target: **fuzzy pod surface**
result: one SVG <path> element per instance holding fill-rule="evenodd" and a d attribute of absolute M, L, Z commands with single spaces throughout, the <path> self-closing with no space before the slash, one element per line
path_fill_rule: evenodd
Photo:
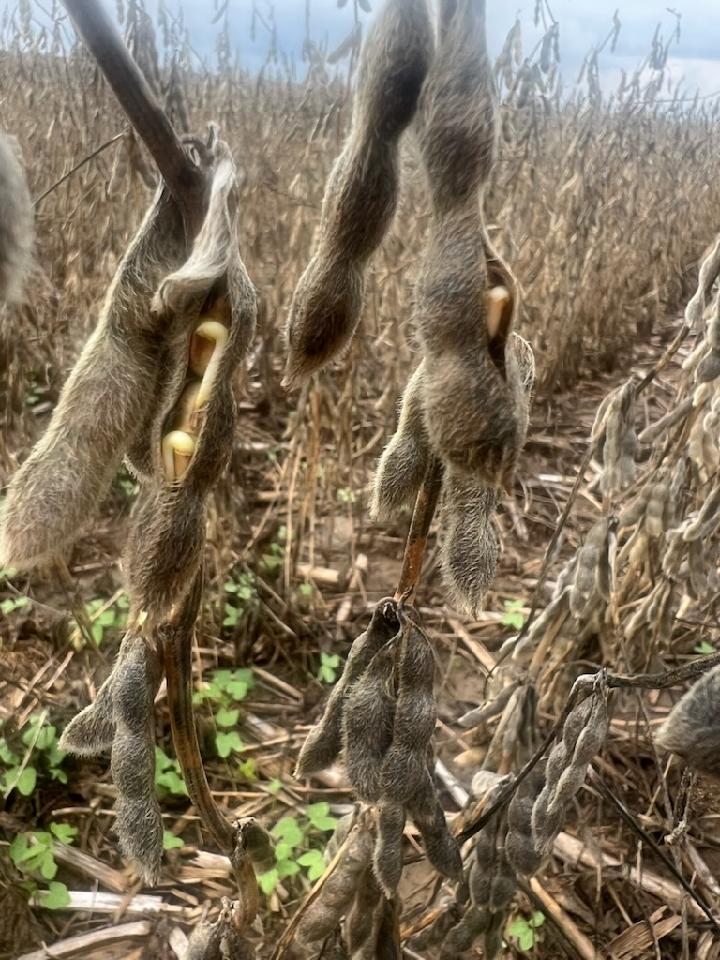
<path fill-rule="evenodd" d="M 317 248 L 295 289 L 286 333 L 288 349 L 285 383 L 298 385 L 349 344 L 359 320 L 363 302 L 365 266 L 385 234 L 396 210 L 398 191 L 398 139 L 412 119 L 431 55 L 432 33 L 425 0 L 387 0 L 370 29 L 361 53 L 357 76 L 350 135 L 329 176 L 324 196 Z"/>
<path fill-rule="evenodd" d="M 34 234 L 33 205 L 19 157 L 17 142 L 0 130 L 0 302 L 15 303 L 20 299 L 24 282 L 30 269 Z"/>
<path fill-rule="evenodd" d="M 693 769 L 716 778 L 720 777 L 720 667 L 716 666 L 700 677 L 696 682 L 678 701 L 656 734 L 656 741 L 662 748 L 678 755 Z"/>
<path fill-rule="evenodd" d="M 353 642 L 341 676 L 331 693 L 319 723 L 311 729 L 298 757 L 295 777 L 302 778 L 327 767 L 337 759 L 342 748 L 342 727 L 345 704 L 353 685 L 362 675 L 376 653 L 397 634 L 399 626 L 396 601 L 388 598 L 379 602 L 374 611 L 368 628 Z"/>
<path fill-rule="evenodd" d="M 404 507 L 412 507 L 416 496 L 428 469 L 432 456 L 424 418 L 423 390 L 424 384 L 424 362 L 420 363 L 411 377 L 402 396 L 400 413 L 396 431 L 384 449 L 379 461 L 374 480 L 373 491 L 369 515 L 375 520 L 386 520 L 395 516 Z"/>
<path fill-rule="evenodd" d="M 160 284 L 153 301 L 154 311 L 181 331 L 170 347 L 165 391 L 159 400 L 149 435 L 153 474 L 142 489 L 141 498 L 128 541 L 126 565 L 130 590 L 136 607 L 146 611 L 151 618 L 159 618 L 174 604 L 178 604 L 190 588 L 201 565 L 204 534 L 206 497 L 229 461 L 235 425 L 235 404 L 232 386 L 233 373 L 249 348 L 255 328 L 257 307 L 255 293 L 240 255 L 237 227 L 236 171 L 228 147 L 223 141 L 214 142 L 207 211 L 189 258 Z M 185 385 L 189 340 L 194 324 L 209 301 L 220 302 L 223 321 L 228 330 L 227 344 L 221 355 L 210 395 L 200 413 L 195 447 L 187 469 L 180 480 L 167 480 L 161 456 L 162 442 Z"/>
<path fill-rule="evenodd" d="M 21 569 L 49 561 L 66 550 L 91 518 L 153 401 L 165 324 L 150 312 L 151 299 L 162 276 L 179 265 L 187 253 L 182 215 L 166 189 L 160 189 L 120 264 L 109 289 L 96 328 L 85 345 L 62 390 L 47 429 L 10 482 L 0 525 L 0 562 Z"/>

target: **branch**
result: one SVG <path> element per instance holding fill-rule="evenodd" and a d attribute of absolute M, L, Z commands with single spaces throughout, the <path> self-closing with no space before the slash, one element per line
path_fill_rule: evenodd
<path fill-rule="evenodd" d="M 98 0 L 63 0 L 79 34 L 94 57 L 132 125 L 152 156 L 165 182 L 183 211 L 190 234 L 195 235 L 202 220 L 204 188 L 204 179 L 199 169 L 190 160 L 169 120 L 155 98 L 139 68 L 130 55 L 114 24 Z"/>

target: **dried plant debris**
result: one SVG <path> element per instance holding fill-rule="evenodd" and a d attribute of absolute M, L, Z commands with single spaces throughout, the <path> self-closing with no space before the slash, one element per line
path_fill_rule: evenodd
<path fill-rule="evenodd" d="M 328 702 L 321 722 L 311 731 L 299 757 L 297 775 L 306 775 L 334 761 L 342 750 L 350 781 L 357 799 L 378 806 L 378 836 L 374 857 L 375 875 L 387 896 L 392 896 L 402 872 L 402 842 L 406 818 L 411 817 L 421 834 L 429 861 L 444 874 L 456 878 L 462 873 L 458 847 L 448 833 L 443 810 L 436 796 L 428 760 L 436 716 L 433 688 L 435 668 L 432 646 L 412 608 L 388 599 L 379 603 L 367 631 L 354 642 L 343 673 Z"/>
<path fill-rule="evenodd" d="M 145 882 L 152 885 L 158 881 L 162 854 L 162 823 L 155 788 L 155 742 L 154 701 L 163 672 L 157 653 L 138 632 L 131 631 L 124 638 L 110 677 L 99 690 L 96 700 L 69 723 L 60 740 L 61 749 L 83 756 L 93 756 L 110 748 L 112 777 L 118 792 L 115 827 L 123 853 L 136 864 Z"/>
<path fill-rule="evenodd" d="M 659 746 L 678 755 L 693 769 L 717 778 L 720 774 L 720 667 L 715 667 L 704 674 L 678 701 L 657 733 L 655 739 Z"/>
<path fill-rule="evenodd" d="M 589 763 L 603 746 L 608 730 L 607 690 L 601 674 L 593 693 L 573 708 L 566 718 L 560 738 L 548 755 L 545 771 L 545 783 L 532 808 L 532 830 L 536 851 L 543 856 L 549 852 L 563 822 L 565 809 L 576 794 L 584 781 Z"/>
<path fill-rule="evenodd" d="M 220 914 L 214 922 L 202 922 L 196 925 L 190 936 L 184 960 L 254 960 L 256 953 L 254 946 L 243 936 L 240 922 L 237 915 L 240 908 L 238 903 L 223 899 Z"/>
<path fill-rule="evenodd" d="M 371 26 L 359 62 L 350 135 L 331 172 L 325 189 L 318 246 L 294 293 L 287 330 L 288 356 L 285 380 L 291 385 L 301 382 L 349 344 L 361 314 L 364 289 L 364 274 L 368 259 L 380 243 L 394 216 L 398 193 L 398 140 L 413 116 L 432 50 L 432 34 L 425 0 L 387 0 Z"/>
<path fill-rule="evenodd" d="M 19 300 L 31 263 L 34 229 L 33 205 L 20 161 L 17 141 L 0 130 L 0 229 L 0 305 L 4 302 L 14 303 Z"/>

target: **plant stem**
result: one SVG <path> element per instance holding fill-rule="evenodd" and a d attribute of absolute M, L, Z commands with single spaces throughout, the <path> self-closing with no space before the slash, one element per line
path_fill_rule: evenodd
<path fill-rule="evenodd" d="M 412 600 L 420 576 L 429 530 L 435 511 L 441 490 L 443 471 L 441 462 L 433 458 L 417 495 L 410 527 L 405 547 L 400 578 L 395 594 L 395 600 Z"/>

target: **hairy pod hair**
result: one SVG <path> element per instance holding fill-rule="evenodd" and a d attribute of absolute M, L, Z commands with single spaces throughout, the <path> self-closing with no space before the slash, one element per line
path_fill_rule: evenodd
<path fill-rule="evenodd" d="M 431 55 L 432 33 L 425 0 L 387 0 L 370 30 L 360 55 L 351 130 L 343 150 L 333 167 L 326 186 L 317 249 L 294 290 L 287 330 L 288 355 L 285 379 L 288 384 L 298 384 L 349 344 L 362 310 L 365 264 L 382 239 L 394 215 L 398 196 L 398 139 L 412 119 Z"/>
<path fill-rule="evenodd" d="M 0 526 L 0 563 L 21 569 L 47 561 L 66 550 L 92 516 L 154 399 L 163 325 L 151 314 L 150 302 L 160 278 L 180 264 L 186 252 L 182 215 L 166 188 L 161 188 L 115 274 L 96 328 L 85 345 L 64 386 L 47 430 L 10 482 Z"/>
<path fill-rule="evenodd" d="M 386 520 L 396 516 L 403 507 L 412 507 L 419 489 L 428 469 L 432 456 L 424 418 L 423 390 L 424 362 L 420 363 L 410 379 L 403 394 L 397 429 L 382 453 L 376 471 L 370 508 L 370 517 L 375 520 Z"/>
<path fill-rule="evenodd" d="M 449 467 L 445 473 L 443 485 L 443 502 L 441 516 L 442 538 L 441 555 L 443 580 L 452 603 L 460 612 L 476 617 L 482 608 L 487 592 L 494 581 L 500 552 L 500 544 L 494 519 L 499 500 L 497 490 Z"/>
<path fill-rule="evenodd" d="M 145 639 L 134 631 L 124 637 L 110 676 L 101 687 L 94 702 L 80 713 L 68 724 L 59 741 L 60 749 L 81 756 L 94 756 L 109 749 L 111 753 L 111 771 L 118 794 L 115 827 L 123 854 L 137 865 L 145 882 L 152 884 L 158 881 L 162 851 L 162 826 L 155 788 L 155 746 L 154 701 L 163 671 L 158 656 Z"/>
<path fill-rule="evenodd" d="M 442 530 L 442 567 L 443 579 L 452 601 L 459 611 L 470 616 L 477 616 L 495 576 L 500 553 L 500 543 L 493 518 L 499 502 L 498 490 L 449 464 L 445 470 L 443 485 Z M 519 440 L 524 444 L 528 428 L 530 400 L 534 379 L 534 356 L 531 346 L 521 337 L 513 332 L 509 341 L 515 380 L 519 392 L 517 405 Z"/>
<path fill-rule="evenodd" d="M 658 746 L 679 756 L 693 769 L 716 778 L 720 777 L 720 667 L 716 666 L 701 676 L 675 705 L 655 736 Z"/>
<path fill-rule="evenodd" d="M 15 303 L 20 299 L 24 282 L 30 269 L 34 234 L 33 205 L 19 157 L 19 149 L 15 140 L 0 131 L 0 209 L 2 213 L 0 220 L 0 302 Z"/>
<path fill-rule="evenodd" d="M 113 715 L 112 686 L 112 675 L 100 686 L 95 700 L 74 717 L 64 729 L 59 742 L 60 750 L 79 756 L 96 756 L 111 749 L 115 731 L 115 721 Z"/>
<path fill-rule="evenodd" d="M 353 685 L 365 671 L 374 655 L 397 634 L 399 626 L 396 604 L 391 598 L 378 602 L 366 631 L 356 638 L 352 645 L 341 676 L 330 695 L 319 723 L 311 729 L 300 752 L 295 772 L 295 777 L 302 778 L 327 767 L 337 759 L 342 747 L 342 727 L 345 702 Z"/>
<path fill-rule="evenodd" d="M 487 182 L 493 166 L 497 146 L 496 98 L 487 51 L 485 31 L 485 0 L 458 0 L 449 23 L 444 25 L 437 50 L 421 95 L 418 112 L 418 135 L 434 207 L 439 213 L 451 209 L 466 209 L 476 203 L 478 194 Z"/>

